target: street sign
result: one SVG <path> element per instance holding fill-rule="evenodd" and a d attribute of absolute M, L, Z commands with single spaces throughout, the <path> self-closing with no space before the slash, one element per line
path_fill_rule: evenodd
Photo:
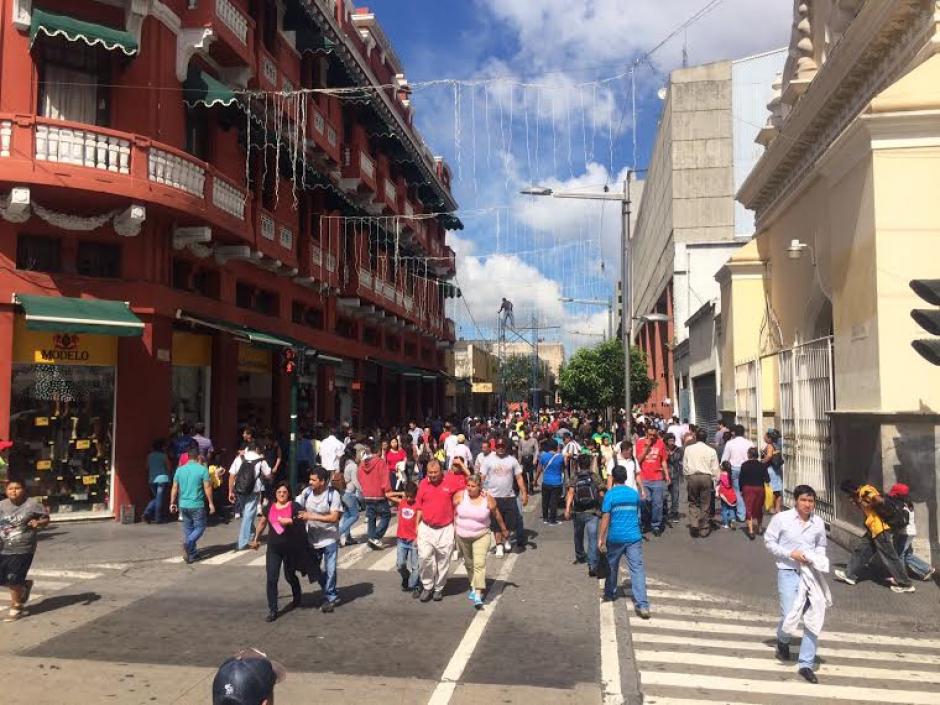
<path fill-rule="evenodd" d="M 472 393 L 479 393 L 484 394 L 493 393 L 493 386 L 494 386 L 492 382 L 473 382 L 472 385 Z"/>

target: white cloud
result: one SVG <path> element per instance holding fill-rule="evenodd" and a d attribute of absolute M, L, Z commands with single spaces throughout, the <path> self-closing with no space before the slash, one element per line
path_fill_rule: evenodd
<path fill-rule="evenodd" d="M 593 75 L 599 75 L 597 67 L 623 67 L 633 55 L 645 53 L 705 6 L 704 0 L 583 0 L 577 2 L 563 0 L 478 0 L 497 18 L 513 29 L 518 37 L 519 49 L 514 61 L 535 70 L 565 70 L 592 69 Z M 680 65 L 683 42 L 687 42 L 690 61 L 693 65 L 734 58 L 787 45 L 792 20 L 793 4 L 791 0 L 725 0 L 656 52 L 653 59 L 667 70 Z"/>

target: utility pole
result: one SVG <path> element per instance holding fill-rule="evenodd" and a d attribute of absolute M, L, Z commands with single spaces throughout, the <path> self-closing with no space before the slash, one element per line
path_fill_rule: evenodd
<path fill-rule="evenodd" d="M 538 349 L 539 333 L 537 317 L 533 312 L 532 319 L 533 340 L 531 372 L 532 376 L 532 389 L 531 393 L 532 405 L 531 411 L 535 411 L 538 407 L 538 385 L 539 369 Z"/>

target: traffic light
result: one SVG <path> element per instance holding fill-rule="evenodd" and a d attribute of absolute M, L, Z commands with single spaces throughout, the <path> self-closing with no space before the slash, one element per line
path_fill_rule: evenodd
<path fill-rule="evenodd" d="M 940 366 L 940 279 L 916 279 L 910 281 L 910 287 L 921 299 L 938 308 L 930 309 L 915 309 L 911 311 L 911 316 L 918 325 L 932 335 L 938 337 L 913 340 L 912 346 L 919 354 L 932 364 Z"/>
<path fill-rule="evenodd" d="M 296 373 L 297 369 L 297 362 L 296 351 L 292 348 L 286 348 L 282 354 L 282 371 L 288 375 L 292 375 Z"/>

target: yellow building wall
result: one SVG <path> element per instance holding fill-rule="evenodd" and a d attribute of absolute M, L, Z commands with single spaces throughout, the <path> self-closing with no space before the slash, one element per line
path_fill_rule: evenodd
<path fill-rule="evenodd" d="M 909 280 L 917 278 L 940 278 L 940 147 L 884 150 L 875 153 L 874 168 L 876 202 L 876 268 L 874 275 L 877 291 L 877 313 L 880 330 L 878 338 L 881 365 L 880 372 L 882 409 L 898 411 L 925 411 L 940 412 L 940 368 L 927 362 L 910 346 L 911 340 L 930 336 L 913 321 L 909 312 L 915 308 L 932 308 L 910 289 Z"/>

